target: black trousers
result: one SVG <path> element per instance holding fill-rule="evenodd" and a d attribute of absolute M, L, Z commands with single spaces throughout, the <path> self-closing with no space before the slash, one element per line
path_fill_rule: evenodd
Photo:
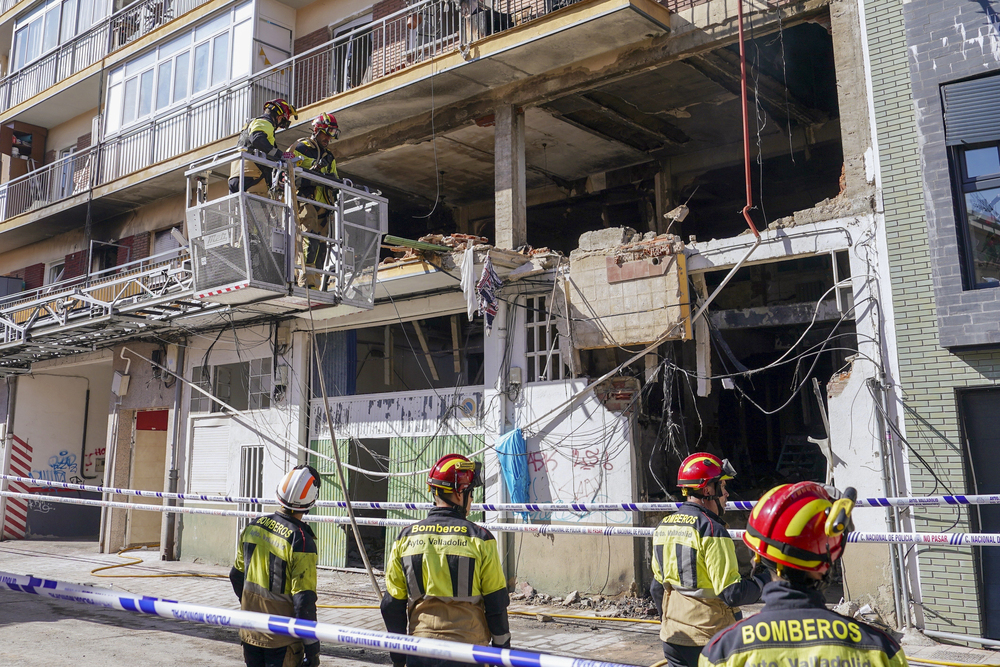
<path fill-rule="evenodd" d="M 467 667 L 466 663 L 409 655 L 406 658 L 406 667 Z"/>
<path fill-rule="evenodd" d="M 247 667 L 288 667 L 292 665 L 298 666 L 302 663 L 303 652 L 302 643 L 297 643 L 289 646 L 274 648 L 264 648 L 242 643 L 244 660 Z"/>
<path fill-rule="evenodd" d="M 664 656 L 668 661 L 669 667 L 697 667 L 700 655 L 703 647 L 697 646 L 686 646 L 662 642 L 663 652 Z"/>

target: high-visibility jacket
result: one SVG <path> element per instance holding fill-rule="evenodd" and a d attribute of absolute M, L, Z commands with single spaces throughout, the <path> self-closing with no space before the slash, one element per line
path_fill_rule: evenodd
<path fill-rule="evenodd" d="M 321 149 L 310 137 L 295 143 L 290 150 L 295 156 L 300 158 L 298 165 L 302 170 L 313 171 L 321 176 L 339 178 L 336 162 L 332 152 L 327 149 Z M 326 187 L 321 186 L 305 177 L 297 179 L 298 194 L 321 203 L 332 204 L 332 199 Z"/>
<path fill-rule="evenodd" d="M 391 632 L 477 644 L 507 645 L 510 639 L 507 609 L 509 598 L 495 538 L 489 531 L 466 519 L 456 509 L 436 507 L 430 511 L 426 519 L 403 529 L 392 548 L 386 568 L 386 591 L 381 607 L 387 629 Z M 393 661 L 398 662 L 403 657 L 393 653 Z"/>
<path fill-rule="evenodd" d="M 315 535 L 308 525 L 281 511 L 257 519 L 243 530 L 230 577 L 234 590 L 241 601 L 240 609 L 316 621 L 317 551 Z M 240 635 L 243 642 L 266 648 L 275 648 L 301 641 L 291 637 L 241 629 Z M 301 640 L 307 644 L 318 640 Z"/>
<path fill-rule="evenodd" d="M 653 581 L 649 589 L 662 614 L 660 637 L 664 642 L 685 646 L 703 646 L 719 631 L 735 623 L 735 613 L 740 605 L 758 601 L 763 584 L 752 578 L 741 578 L 734 543 L 721 519 L 716 514 L 688 501 L 675 513 L 664 518 L 653 534 Z"/>
<path fill-rule="evenodd" d="M 743 620 L 717 635 L 703 650 L 699 660 L 699 667 L 740 667 L 775 664 L 792 667 L 811 667 L 821 665 L 848 667 L 907 667 L 907 660 L 900 646 L 892 637 L 865 623 L 838 614 L 825 608 L 823 596 L 819 592 L 800 588 L 784 580 L 767 583 L 763 592 L 764 607 L 761 612 Z"/>
<path fill-rule="evenodd" d="M 258 157 L 265 158 L 272 161 L 280 160 L 282 153 L 276 146 L 275 137 L 275 127 L 269 114 L 265 114 L 252 120 L 244 126 L 237 143 L 237 149 L 241 151 L 252 151 Z M 231 164 L 230 179 L 242 176 L 258 182 L 262 177 L 270 188 L 272 182 L 272 174 L 273 170 L 269 167 L 261 166 L 253 162 L 247 161 L 245 171 L 241 171 L 240 161 L 235 161 Z"/>

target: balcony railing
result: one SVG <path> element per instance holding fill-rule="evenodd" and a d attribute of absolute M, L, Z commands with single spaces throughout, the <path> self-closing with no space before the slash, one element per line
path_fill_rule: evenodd
<path fill-rule="evenodd" d="M 141 0 L 103 19 L 86 31 L 59 46 L 55 50 L 0 80 L 0 107 L 6 110 L 29 99 L 61 81 L 99 61 L 115 51 L 133 42 L 157 28 L 203 4 L 209 0 Z M 10 0 L 4 0 L 2 7 L 6 8 Z"/>
<path fill-rule="evenodd" d="M 469 44 L 571 4 L 579 0 L 494 0 L 490 9 L 484 0 L 423 0 L 400 11 L 374 21 L 211 94 L 170 113 L 133 126 L 89 149 L 45 166 L 0 187 L 0 212 L 3 220 L 68 198 L 92 186 L 96 187 L 239 133 L 246 120 L 256 114 L 267 100 L 282 96 L 299 108 L 314 104 L 422 61 L 467 47 Z M 109 25 L 126 25 L 125 17 L 142 18 L 144 6 L 153 18 L 165 22 L 166 10 L 156 8 L 191 9 L 205 0 L 145 0 L 112 17 Z"/>
<path fill-rule="evenodd" d="M 187 249 L 175 249 L 86 276 L 66 280 L 16 294 L 0 300 L 0 348 L 25 343 L 41 335 L 40 331 L 52 326 L 60 327 L 139 312 L 148 320 L 167 319 L 183 311 L 178 302 L 192 292 L 192 273 Z M 161 312 L 156 308 L 161 304 L 169 307 Z"/>

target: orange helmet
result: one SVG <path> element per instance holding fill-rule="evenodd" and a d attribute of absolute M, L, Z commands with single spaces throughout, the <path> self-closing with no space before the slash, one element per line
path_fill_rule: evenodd
<path fill-rule="evenodd" d="M 684 489 L 699 490 L 705 488 L 710 482 L 733 479 L 737 474 L 727 459 L 720 459 L 716 456 L 705 452 L 700 452 L 691 455 L 684 459 L 678 471 L 678 486 Z"/>
<path fill-rule="evenodd" d="M 832 565 L 843 553 L 846 538 L 844 534 L 856 496 L 853 488 L 846 489 L 843 497 L 834 501 L 824 487 L 814 482 L 801 482 L 779 486 L 767 492 L 757 503 L 751 513 L 743 539 L 747 546 L 759 556 L 779 565 L 825 575 Z"/>
<path fill-rule="evenodd" d="M 442 492 L 453 493 L 462 493 L 468 489 L 483 486 L 481 475 L 481 463 L 475 462 L 460 454 L 449 454 L 440 458 L 431 470 L 428 479 L 428 486 L 430 491 L 435 494 Z"/>
<path fill-rule="evenodd" d="M 278 129 L 284 129 L 290 126 L 290 122 L 293 118 L 297 120 L 297 111 L 285 99 L 277 98 L 264 104 L 264 108 L 265 112 L 273 112 L 276 116 Z"/>
<path fill-rule="evenodd" d="M 339 127 L 336 119 L 332 114 L 324 112 L 315 118 L 312 124 L 312 132 L 314 135 L 319 134 L 326 134 L 335 139 L 339 139 L 340 133 Z"/>

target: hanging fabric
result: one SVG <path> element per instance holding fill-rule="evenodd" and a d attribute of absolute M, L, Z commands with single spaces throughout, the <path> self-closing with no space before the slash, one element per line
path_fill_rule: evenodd
<path fill-rule="evenodd" d="M 473 245 L 470 241 L 466 250 L 463 256 L 463 260 L 461 268 L 461 286 L 467 306 L 467 311 L 469 322 L 473 321 L 474 315 L 478 309 L 477 291 L 476 290 L 477 286 L 474 276 L 474 254 Z"/>
<path fill-rule="evenodd" d="M 530 481 L 527 462 L 526 443 L 521 428 L 516 428 L 500 437 L 495 447 L 502 472 L 511 503 L 529 503 L 529 487 Z M 522 518 L 528 520 L 527 512 L 521 512 Z"/>
<path fill-rule="evenodd" d="M 479 303 L 479 310 L 484 314 L 485 322 L 485 331 L 488 336 L 491 331 L 493 321 L 498 311 L 498 291 L 502 285 L 501 280 L 494 269 L 488 253 L 487 252 L 481 276 L 477 284 L 477 291 Z"/>

